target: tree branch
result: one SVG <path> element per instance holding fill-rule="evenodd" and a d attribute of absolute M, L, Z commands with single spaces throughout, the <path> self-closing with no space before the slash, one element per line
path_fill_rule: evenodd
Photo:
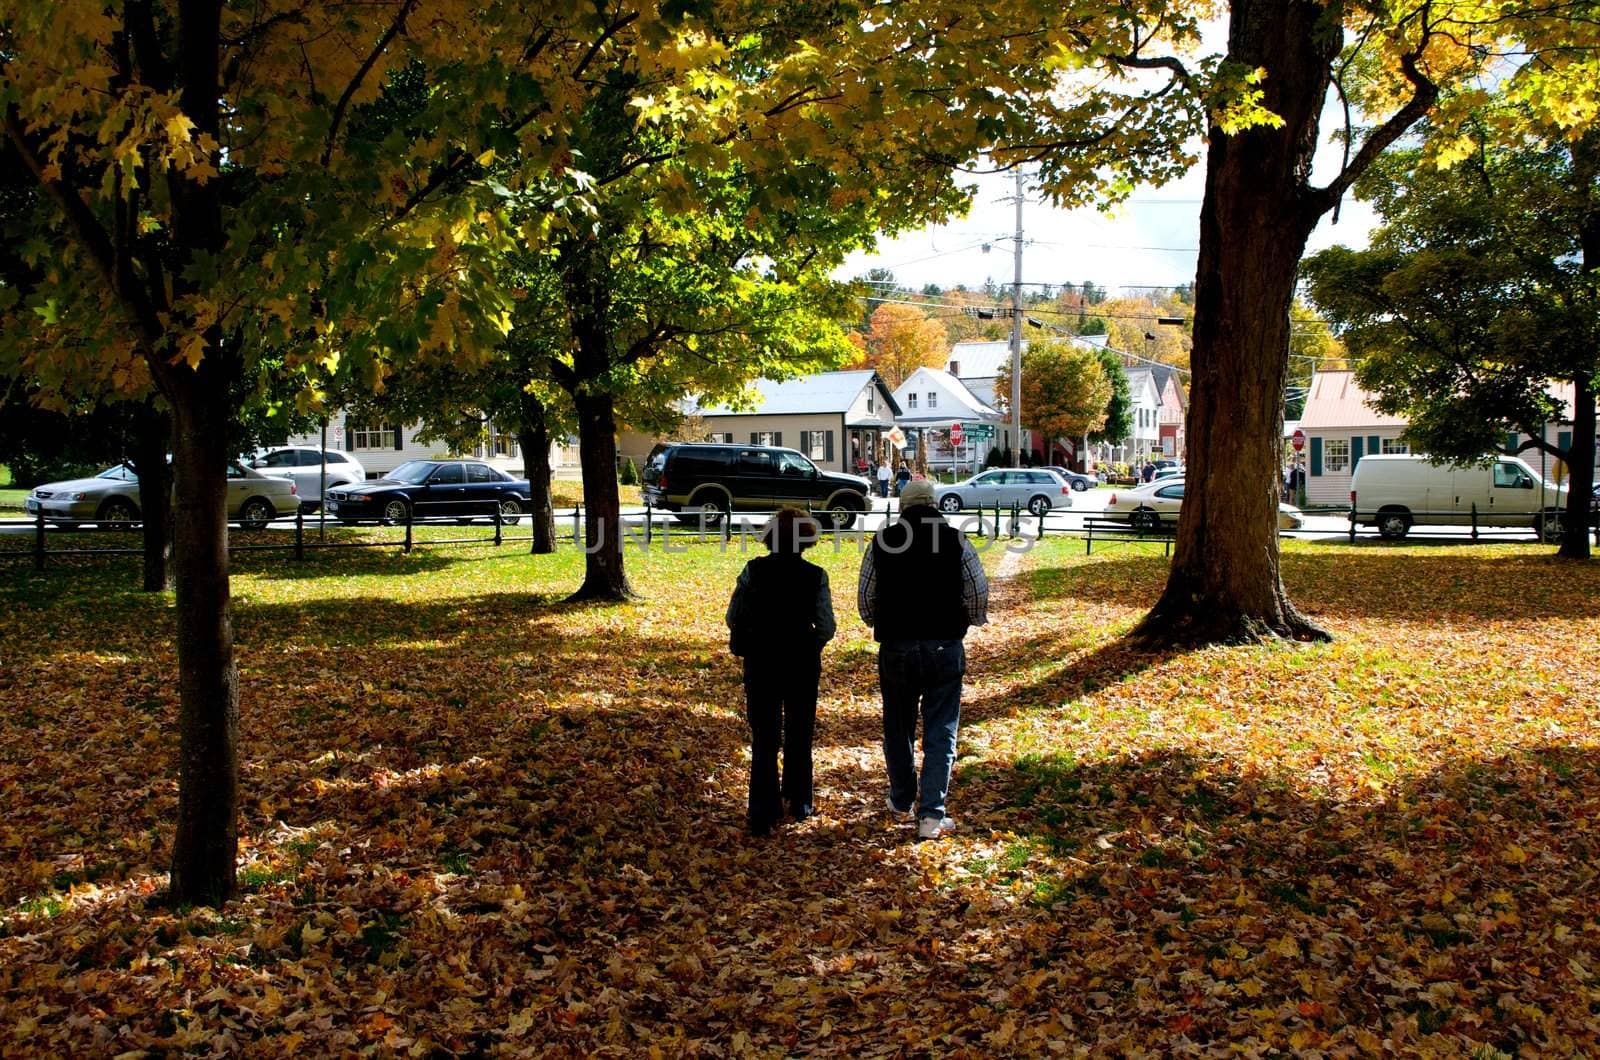
<path fill-rule="evenodd" d="M 1422 53 L 1432 36 L 1431 28 L 1425 28 L 1415 49 L 1402 55 L 1400 60 L 1403 74 L 1413 87 L 1413 95 L 1406 104 L 1365 140 L 1353 159 L 1349 160 L 1338 175 L 1323 188 L 1310 190 L 1306 200 L 1307 219 L 1313 222 L 1334 207 L 1358 177 L 1392 144 L 1431 109 L 1439 95 L 1438 86 L 1422 72 L 1418 64 Z M 1422 11 L 1425 23 L 1431 4 L 1425 4 Z"/>
<path fill-rule="evenodd" d="M 405 0 L 399 12 L 366 58 L 342 93 L 334 109 L 321 158 L 321 165 L 326 168 L 329 163 L 336 139 L 352 98 L 394 38 L 404 30 L 406 20 L 416 5 L 417 0 Z"/>

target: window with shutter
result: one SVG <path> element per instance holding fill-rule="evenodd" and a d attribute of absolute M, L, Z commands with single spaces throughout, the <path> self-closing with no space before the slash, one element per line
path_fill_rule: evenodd
<path fill-rule="evenodd" d="M 831 463 L 834 459 L 834 433 L 831 429 L 825 432 L 825 460 Z"/>
<path fill-rule="evenodd" d="M 1323 475 L 1323 438 L 1314 435 L 1309 441 L 1310 458 L 1309 474 L 1314 477 Z"/>
<path fill-rule="evenodd" d="M 1364 455 L 1364 438 L 1357 436 L 1352 440 L 1351 453 L 1351 465 L 1352 469 L 1356 466 Z"/>

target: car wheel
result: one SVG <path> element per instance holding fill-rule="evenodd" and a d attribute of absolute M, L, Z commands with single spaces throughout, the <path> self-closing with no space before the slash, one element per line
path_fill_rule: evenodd
<path fill-rule="evenodd" d="M 504 498 L 500 503 L 500 515 L 502 524 L 515 525 L 519 522 L 522 511 L 519 501 L 513 498 Z"/>
<path fill-rule="evenodd" d="M 939 508 L 942 512 L 949 513 L 956 513 L 962 510 L 962 505 L 961 498 L 955 494 L 947 494 L 939 500 Z"/>
<path fill-rule="evenodd" d="M 1035 516 L 1042 518 L 1050 512 L 1052 507 L 1050 498 L 1042 495 L 1038 495 L 1029 499 L 1027 506 L 1029 512 Z"/>
<path fill-rule="evenodd" d="M 410 509 L 404 500 L 396 498 L 389 501 L 384 506 L 382 514 L 382 522 L 389 525 L 400 525 L 409 521 Z"/>
<path fill-rule="evenodd" d="M 851 502 L 843 500 L 836 500 L 829 507 L 827 513 L 828 521 L 832 528 L 838 530 L 848 529 L 855 521 L 858 509 Z"/>
<path fill-rule="evenodd" d="M 1134 528 L 1143 532 L 1151 532 L 1160 528 L 1160 516 L 1153 510 L 1146 508 L 1134 510 L 1130 515 L 1130 523 Z"/>
<path fill-rule="evenodd" d="M 250 530 L 261 530 L 276 516 L 274 510 L 270 503 L 262 498 L 251 498 L 241 507 L 239 519 L 242 528 Z"/>
<path fill-rule="evenodd" d="M 715 527 L 720 525 L 723 519 L 727 518 L 730 510 L 727 502 L 718 496 L 713 495 L 698 502 L 691 507 L 693 522 L 705 527 Z"/>
<path fill-rule="evenodd" d="M 1565 534 L 1565 519 L 1563 514 L 1553 512 L 1541 515 L 1536 521 L 1536 528 L 1542 541 L 1550 542 L 1561 539 Z"/>
<path fill-rule="evenodd" d="M 1088 485 L 1086 481 L 1081 479 L 1073 479 L 1071 482 L 1071 486 L 1074 491 L 1083 492 L 1088 489 Z"/>
<path fill-rule="evenodd" d="M 1387 511 L 1378 513 L 1377 526 L 1381 536 L 1386 539 L 1393 540 L 1403 539 L 1408 533 L 1410 526 L 1410 519 L 1406 513 L 1397 511 Z"/>
<path fill-rule="evenodd" d="M 98 514 L 99 520 L 103 523 L 130 523 L 138 519 L 138 514 L 131 502 L 122 498 L 113 498 L 106 501 L 99 510 Z"/>

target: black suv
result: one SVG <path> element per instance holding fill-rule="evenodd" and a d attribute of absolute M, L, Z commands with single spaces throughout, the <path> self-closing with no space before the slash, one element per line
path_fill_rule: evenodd
<path fill-rule="evenodd" d="M 653 452 L 642 473 L 644 500 L 654 507 L 678 513 L 680 521 L 715 525 L 731 511 L 771 511 L 786 504 L 828 514 L 834 527 L 850 527 L 858 513 L 868 510 L 869 485 L 865 477 L 822 471 L 794 449 L 749 445 L 683 443 L 664 446 Z"/>

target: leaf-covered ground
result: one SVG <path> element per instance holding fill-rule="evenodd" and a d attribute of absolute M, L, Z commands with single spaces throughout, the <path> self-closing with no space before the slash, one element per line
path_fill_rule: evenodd
<path fill-rule="evenodd" d="M 1335 645 L 1140 655 L 1118 641 L 1159 591 L 1164 562 L 1129 545 L 1084 559 L 1077 541 L 1035 549 L 998 589 L 993 625 L 973 635 L 950 839 L 924 844 L 883 813 L 873 644 L 853 615 L 854 551 L 814 553 L 832 572 L 842 636 L 828 651 L 818 736 L 819 817 L 760 842 L 742 835 L 747 760 L 738 671 L 724 649 L 721 610 L 742 558 L 708 547 L 628 556 L 643 601 L 619 609 L 562 605 L 582 566 L 573 550 L 540 559 L 484 549 L 241 557 L 235 579 L 244 736 L 242 896 L 220 913 L 159 904 L 175 799 L 170 600 L 137 594 L 134 566 L 66 559 L 40 577 L 10 562 L 0 580 L 0 1054 L 551 1054 L 555 1055 L 1020 1054 L 1572 1055 L 1600 1050 L 1600 720 L 1600 565 L 1556 564 L 1535 547 L 1288 546 L 1284 573 L 1295 598 L 1339 636 Z"/>

